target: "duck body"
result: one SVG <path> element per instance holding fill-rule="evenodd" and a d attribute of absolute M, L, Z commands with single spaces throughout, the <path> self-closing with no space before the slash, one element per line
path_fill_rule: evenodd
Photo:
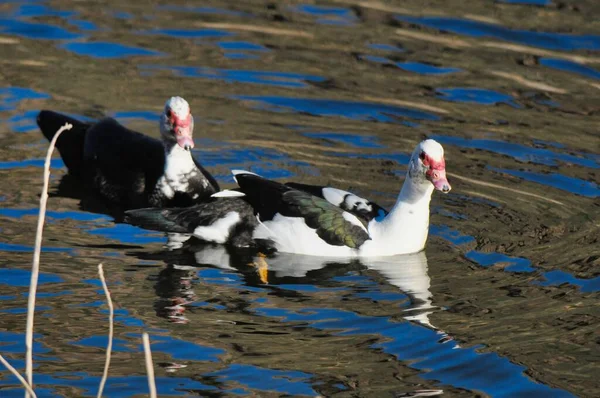
<path fill-rule="evenodd" d="M 95 191 L 110 203 L 127 209 L 151 206 L 156 207 L 174 207 L 189 206 L 205 199 L 220 189 L 214 179 L 192 155 L 190 148 L 182 148 L 175 139 L 166 139 L 170 129 L 165 128 L 162 141 L 128 129 L 111 118 L 105 118 L 95 123 L 85 123 L 53 111 L 42 110 L 37 117 L 37 123 L 46 138 L 50 141 L 58 129 L 67 122 L 72 124 L 73 128 L 62 133 L 56 144 L 58 150 L 70 174 L 78 178 L 85 188 Z M 169 113 L 171 105 L 167 102 Z"/>
<path fill-rule="evenodd" d="M 369 211 L 354 206 L 345 210 L 346 201 L 332 203 L 325 199 L 287 185 L 283 185 L 243 171 L 236 171 L 234 176 L 247 200 L 260 217 L 260 222 L 253 232 L 254 239 L 266 239 L 274 241 L 277 250 L 281 252 L 312 255 L 339 257 L 365 257 L 398 255 L 418 252 L 424 248 L 428 233 L 429 217 L 429 204 L 433 186 L 424 185 L 424 192 L 418 192 L 420 197 L 415 200 L 406 200 L 406 198 L 415 196 L 415 184 L 410 179 L 406 182 L 395 206 L 389 213 L 376 204 L 357 197 L 365 203 L 371 203 Z M 374 216 L 381 213 L 386 214 L 382 219 Z"/>

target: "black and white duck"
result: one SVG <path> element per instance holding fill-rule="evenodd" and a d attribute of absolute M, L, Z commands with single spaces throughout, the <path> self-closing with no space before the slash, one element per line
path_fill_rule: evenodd
<path fill-rule="evenodd" d="M 59 128 L 67 122 L 72 124 L 73 128 L 62 133 L 58 139 L 56 146 L 70 174 L 78 179 L 85 188 L 91 188 L 97 192 L 111 204 L 127 209 L 146 207 L 177 207 L 188 206 L 206 199 L 219 190 L 218 183 L 193 156 L 191 150 L 194 146 L 193 135 L 194 121 L 188 102 L 180 97 L 172 97 L 166 102 L 159 124 L 161 140 L 128 129 L 112 118 L 104 118 L 95 123 L 87 123 L 59 113 L 42 109 L 37 118 L 37 123 L 46 138 L 51 140 Z"/>
<path fill-rule="evenodd" d="M 146 228 L 169 232 L 188 233 L 203 241 L 238 246 L 251 246 L 259 242 L 270 242 L 273 248 L 281 252 L 321 256 L 356 257 L 388 256 L 418 252 L 424 248 L 428 235 L 431 194 L 436 190 L 446 193 L 451 189 L 446 176 L 443 146 L 429 138 L 419 143 L 411 155 L 405 180 L 394 207 L 388 212 L 376 204 L 345 191 L 329 188 L 279 183 L 246 171 L 233 170 L 234 177 L 239 186 L 238 190 L 218 192 L 205 202 L 183 209 L 142 209 L 126 212 L 126 222 Z"/>

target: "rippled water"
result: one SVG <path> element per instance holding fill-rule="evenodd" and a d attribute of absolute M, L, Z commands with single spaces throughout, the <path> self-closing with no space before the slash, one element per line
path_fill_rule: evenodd
<path fill-rule="evenodd" d="M 536 1 L 406 2 L 385 3 L 344 0 L 314 3 L 207 1 L 188 3 L 35 1 L 0 1 L 0 176 L 0 353 L 19 369 L 24 369 L 24 320 L 43 162 L 47 144 L 34 123 L 39 108 L 59 110 L 86 121 L 109 115 L 130 127 L 157 136 L 157 118 L 167 97 L 178 94 L 190 100 L 196 123 L 196 154 L 224 186 L 231 186 L 230 168 L 246 168 L 270 178 L 334 185 L 365 195 L 388 207 L 394 203 L 412 147 L 426 135 L 444 144 L 453 191 L 446 196 L 434 195 L 429 243 L 425 253 L 379 260 L 352 261 L 283 255 L 263 261 L 217 247 L 197 247 L 188 251 L 165 251 L 165 244 L 176 239 L 125 225 L 92 210 L 69 180 L 62 160 L 54 158 L 36 315 L 34 361 L 37 396 L 95 396 L 102 371 L 108 329 L 107 310 L 95 267 L 102 261 L 117 310 L 114 354 L 105 396 L 125 397 L 147 393 L 140 335 L 150 333 L 160 396 L 237 396 L 416 396 L 425 394 L 511 396 L 600 396 L 597 374 L 600 354 L 598 297 L 600 289 L 599 125 L 600 29 L 597 6 L 593 1 L 569 2 Z M 22 396 L 16 379 L 3 369 L 0 373 L 0 397 Z"/>

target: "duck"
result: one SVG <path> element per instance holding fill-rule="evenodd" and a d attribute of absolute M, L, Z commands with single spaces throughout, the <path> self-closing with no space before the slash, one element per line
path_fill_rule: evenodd
<path fill-rule="evenodd" d="M 349 200 L 351 193 L 341 190 L 326 190 L 322 187 L 286 184 L 264 178 L 254 173 L 242 170 L 232 170 L 234 178 L 238 185 L 238 189 L 221 191 L 202 203 L 183 209 L 140 209 L 125 212 L 125 222 L 148 229 L 188 234 L 202 241 L 242 247 L 267 245 L 272 250 L 285 253 L 338 257 L 376 257 L 415 253 L 424 249 L 429 231 L 430 200 L 434 190 L 447 194 L 452 188 L 447 179 L 443 146 L 432 139 L 426 139 L 417 145 L 411 155 L 405 179 L 395 204 L 389 212 L 372 202 L 357 196 Z"/>
<path fill-rule="evenodd" d="M 97 193 L 110 204 L 125 209 L 152 207 L 187 207 L 204 200 L 220 190 L 218 183 L 193 155 L 191 149 L 195 146 L 193 138 L 194 121 L 189 104 L 184 98 L 176 96 L 167 100 L 159 120 L 160 140 L 129 129 L 119 123 L 114 118 L 107 117 L 93 123 L 83 122 L 66 115 L 49 110 L 41 110 L 37 117 L 37 123 L 43 135 L 50 141 L 60 127 L 68 122 L 74 127 L 63 132 L 56 142 L 56 146 L 70 175 L 76 178 L 79 183 Z"/>

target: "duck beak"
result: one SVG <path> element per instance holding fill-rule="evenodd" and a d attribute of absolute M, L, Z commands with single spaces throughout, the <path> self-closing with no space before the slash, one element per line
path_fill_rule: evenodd
<path fill-rule="evenodd" d="M 183 127 L 175 126 L 175 135 L 178 145 L 186 150 L 190 150 L 190 149 L 194 148 L 194 143 L 192 133 L 190 127 Z"/>
<path fill-rule="evenodd" d="M 445 168 L 441 170 L 432 170 L 432 171 L 428 178 L 433 184 L 435 189 L 444 193 L 448 193 L 451 189 L 451 186 L 447 180 Z"/>

